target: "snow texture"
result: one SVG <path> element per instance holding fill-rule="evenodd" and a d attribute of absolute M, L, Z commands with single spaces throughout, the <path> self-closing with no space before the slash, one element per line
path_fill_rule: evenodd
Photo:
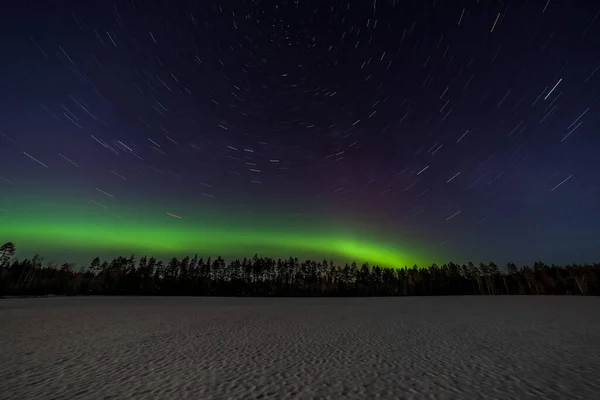
<path fill-rule="evenodd" d="M 109 298 L 92 297 L 0 300 L 0 399 L 329 399 L 600 399 L 600 299 L 577 297 L 493 297 L 288 299 L 246 298 Z"/>

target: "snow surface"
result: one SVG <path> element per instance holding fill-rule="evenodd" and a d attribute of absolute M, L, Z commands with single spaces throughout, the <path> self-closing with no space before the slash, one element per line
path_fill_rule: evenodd
<path fill-rule="evenodd" d="M 0 300 L 0 399 L 367 399 L 600 399 L 600 299 L 576 297 L 490 297 L 287 299 L 245 298 L 77 298 Z"/>

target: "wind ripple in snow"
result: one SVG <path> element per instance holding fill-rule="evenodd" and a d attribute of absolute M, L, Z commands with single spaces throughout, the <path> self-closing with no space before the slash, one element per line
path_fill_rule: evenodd
<path fill-rule="evenodd" d="M 0 301 L 0 399 L 357 399 L 600 399 L 600 300 L 596 298 L 566 297 L 465 297 L 457 298 L 302 299 L 210 298 L 55 298 Z"/>

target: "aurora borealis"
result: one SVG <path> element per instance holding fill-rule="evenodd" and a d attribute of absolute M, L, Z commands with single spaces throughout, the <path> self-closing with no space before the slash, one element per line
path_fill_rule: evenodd
<path fill-rule="evenodd" d="M 17 3 L 7 12 L 0 54 L 5 61 L 0 67 L 0 241 L 14 241 L 19 256 L 30 257 L 37 253 L 49 260 L 86 265 L 94 256 L 153 255 L 164 258 L 188 255 L 239 257 L 258 255 L 364 262 L 389 266 L 476 261 L 529 263 L 541 259 L 549 263 L 597 261 L 600 244 L 600 165 L 598 132 L 600 89 L 600 5 L 582 1 L 514 4 L 496 1 L 404 3 L 393 0 L 355 3 L 239 0 L 207 2 L 67 1 L 55 6 L 37 1 Z"/>
<path fill-rule="evenodd" d="M 23 242 L 43 248 L 51 243 L 59 249 L 57 255 L 66 248 L 81 250 L 90 254 L 108 249 L 126 254 L 130 253 L 153 254 L 164 256 L 194 252 L 211 256 L 224 254 L 236 257 L 242 257 L 255 254 L 292 254 L 303 257 L 320 257 L 374 260 L 383 265 L 404 265 L 420 258 L 415 251 L 379 242 L 372 242 L 372 237 L 353 235 L 346 230 L 328 228 L 311 225 L 303 228 L 301 224 L 285 225 L 246 218 L 241 224 L 238 218 L 233 219 L 211 213 L 207 215 L 198 215 L 189 221 L 180 215 L 149 210 L 128 210 L 124 219 L 116 215 L 106 216 L 107 209 L 92 210 L 97 204 L 56 204 L 31 211 L 31 206 L 24 207 L 27 218 L 23 218 L 20 214 L 7 214 L 3 220 L 11 227 L 11 233 L 16 242 Z M 10 215 L 20 215 L 14 219 Z M 52 254 L 52 248 L 46 250 Z"/>

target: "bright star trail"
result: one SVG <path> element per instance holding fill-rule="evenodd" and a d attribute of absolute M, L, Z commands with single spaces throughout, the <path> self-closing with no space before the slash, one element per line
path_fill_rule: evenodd
<path fill-rule="evenodd" d="M 600 244 L 600 144 L 598 112 L 600 108 L 600 4 L 585 1 L 467 2 L 214 1 L 192 2 L 127 1 L 109 2 L 93 0 L 88 2 L 65 1 L 60 8 L 42 1 L 15 2 L 4 12 L 0 73 L 0 241 L 14 241 L 21 257 L 38 253 L 50 260 L 87 263 L 95 256 L 108 257 L 133 253 L 166 257 L 193 254 L 230 258 L 248 256 L 319 258 L 396 266 L 471 261 L 567 263 L 597 261 Z"/>

